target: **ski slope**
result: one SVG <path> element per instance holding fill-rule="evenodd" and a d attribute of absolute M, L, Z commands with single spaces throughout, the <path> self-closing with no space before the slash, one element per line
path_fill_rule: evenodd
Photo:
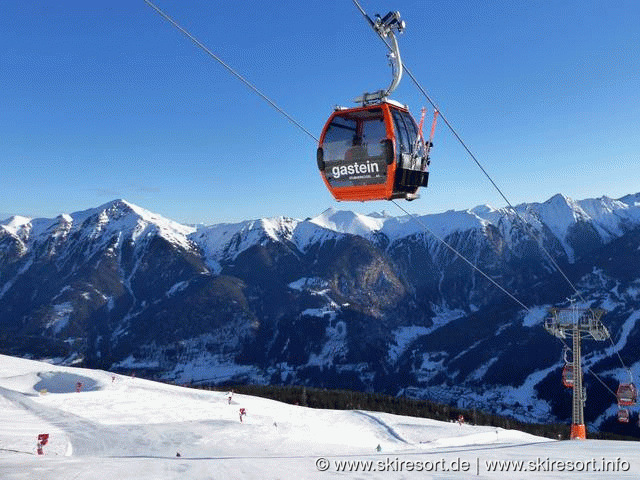
<path fill-rule="evenodd" d="M 225 479 L 420 478 L 575 478 L 637 478 L 640 465 L 640 451 L 634 443 L 595 441 L 555 441 L 511 430 L 457 424 L 374 412 L 317 410 L 244 395 L 234 395 L 230 403 L 225 392 L 205 392 L 97 371 L 58 366 L 0 355 L 0 479 L 113 479 L 182 479 Z M 498 468 L 494 462 L 521 462 L 528 472 L 512 472 L 519 464 L 509 464 L 510 472 L 497 473 L 489 470 Z M 36 438 L 39 433 L 49 433 L 50 439 L 42 456 L 36 455 Z M 245 408 L 247 413 L 242 424 L 239 418 L 239 408 Z M 604 466 L 616 472 L 597 472 Z M 82 382 L 82 391 L 76 392 L 77 382 Z M 568 462 L 572 462 L 573 471 L 567 471 Z"/>

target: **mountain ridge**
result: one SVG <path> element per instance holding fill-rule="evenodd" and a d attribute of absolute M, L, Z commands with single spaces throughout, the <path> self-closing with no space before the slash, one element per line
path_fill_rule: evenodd
<path fill-rule="evenodd" d="M 622 373 L 614 366 L 619 351 L 637 371 L 640 359 L 630 346 L 640 338 L 634 310 L 640 307 L 640 251 L 640 194 L 575 201 L 559 193 L 544 202 L 517 205 L 514 210 L 481 205 L 471 209 L 410 217 L 394 217 L 385 213 L 361 214 L 332 208 L 306 220 L 278 217 L 206 226 L 186 226 L 120 199 L 93 208 L 44 220 L 14 216 L 0 223 L 0 351 L 126 371 L 136 369 L 146 375 L 173 381 L 281 383 L 397 393 L 459 404 L 473 401 L 478 407 L 530 421 L 563 419 L 569 414 L 560 399 L 564 391 L 551 380 L 561 367 L 560 345 L 540 327 L 547 309 L 575 293 L 556 271 L 540 244 L 574 281 L 589 305 L 606 307 L 617 350 L 595 345 L 589 365 L 611 382 Z M 424 224 L 527 306 L 528 313 L 424 229 Z M 604 398 L 590 401 L 599 425 L 609 429 L 612 405 L 599 385 L 592 386 Z M 533 238 L 519 225 L 524 218 L 537 238 Z"/>
<path fill-rule="evenodd" d="M 304 221 L 283 216 L 229 223 L 192 226 L 179 223 L 121 199 L 116 199 L 97 207 L 68 214 L 61 214 L 53 219 L 24 217 L 15 215 L 1 222 L 0 226 L 5 232 L 16 236 L 25 235 L 25 230 L 33 230 L 33 235 L 41 235 L 57 225 L 72 224 L 71 233 L 81 227 L 88 218 L 98 215 L 102 220 L 96 223 L 98 228 L 109 219 L 116 220 L 133 213 L 139 220 L 156 226 L 162 234 L 167 234 L 183 246 L 188 244 L 181 237 L 189 237 L 201 247 L 208 243 L 218 245 L 229 242 L 228 238 L 241 233 L 257 235 L 261 233 L 274 240 L 291 240 L 293 231 L 301 224 L 308 222 L 322 229 L 338 233 L 356 235 L 369 239 L 378 234 L 384 234 L 391 242 L 414 235 L 426 233 L 420 224 L 405 216 L 398 217 L 374 212 L 366 215 L 346 210 L 329 209 Z M 601 236 L 608 240 L 621 234 L 621 229 L 629 224 L 640 223 L 640 193 L 613 199 L 605 196 L 576 201 L 558 193 L 544 202 L 525 203 L 514 206 L 519 216 L 535 227 L 541 222 L 545 223 L 559 240 L 566 237 L 569 226 L 577 222 L 592 221 Z M 486 228 L 490 225 L 498 226 L 514 213 L 508 208 L 495 208 L 489 205 L 479 205 L 469 209 L 414 216 L 442 238 L 455 232 Z M 305 237 L 300 235 L 295 243 L 298 248 L 304 249 Z M 233 251 L 237 255 L 242 249 L 241 242 L 237 242 L 240 247 Z M 255 243 L 249 239 L 247 246 Z"/>

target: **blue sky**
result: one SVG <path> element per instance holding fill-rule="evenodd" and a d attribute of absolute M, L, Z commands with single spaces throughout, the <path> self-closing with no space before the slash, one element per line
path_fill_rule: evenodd
<path fill-rule="evenodd" d="M 392 203 L 336 203 L 324 187 L 315 164 L 316 144 L 198 49 L 141 0 L 35 2 L 1 0 L 0 11 L 0 216 L 14 213 L 50 217 L 99 205 L 119 197 L 178 221 L 212 223 L 279 215 L 301 218 L 315 215 L 329 207 L 400 214 Z M 615 197 L 640 191 L 640 3 L 635 0 L 482 1 L 361 0 L 370 14 L 399 9 L 408 26 L 399 43 L 404 60 L 512 202 L 543 201 L 559 191 L 575 199 L 605 195 Z M 334 104 L 351 105 L 355 95 L 388 86 L 390 75 L 384 48 L 349 0 L 254 2 L 156 0 L 156 4 L 261 89 L 317 137 Z M 421 214 L 488 204 L 499 207 L 505 204 L 447 129 L 440 123 L 432 153 L 430 187 L 406 208 Z M 409 105 L 416 116 L 427 102 L 406 77 L 392 97 Z"/>

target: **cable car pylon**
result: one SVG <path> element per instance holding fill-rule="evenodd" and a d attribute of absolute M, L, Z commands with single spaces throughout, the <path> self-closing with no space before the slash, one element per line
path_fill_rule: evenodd
<path fill-rule="evenodd" d="M 545 320 L 544 328 L 551 334 L 563 340 L 568 336 L 572 337 L 572 360 L 571 364 L 572 370 L 572 419 L 570 439 L 586 439 L 586 427 L 584 419 L 584 404 L 586 400 L 586 390 L 583 386 L 581 355 L 581 348 L 582 338 L 591 338 L 598 341 L 603 341 L 609 338 L 609 333 L 606 327 L 600 320 L 606 311 L 600 309 L 579 308 L 574 305 L 569 309 L 550 308 L 550 317 Z"/>

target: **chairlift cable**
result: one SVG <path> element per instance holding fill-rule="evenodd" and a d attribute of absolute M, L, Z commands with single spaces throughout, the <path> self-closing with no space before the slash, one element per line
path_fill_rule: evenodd
<path fill-rule="evenodd" d="M 610 333 L 609 333 L 608 337 L 610 341 L 611 345 L 618 357 L 624 369 L 626 369 L 628 374 L 629 374 L 630 379 L 630 383 L 633 383 L 633 374 L 631 369 L 625 363 L 622 358 L 620 354 L 619 349 L 617 349 L 614 343 Z"/>
<path fill-rule="evenodd" d="M 585 299 L 561 268 L 551 254 L 543 245 L 541 240 L 534 233 L 528 224 L 517 211 L 502 190 L 493 179 L 457 131 L 442 112 L 442 111 L 426 91 L 411 71 L 403 61 L 402 65 L 405 72 L 411 79 L 416 87 L 421 92 L 428 102 L 439 114 L 442 120 L 463 148 L 493 186 L 525 228 L 527 234 L 534 239 L 556 269 L 579 297 L 586 303 Z M 352 0 L 357 8 L 367 21 L 373 28 L 373 22 L 364 10 L 357 0 Z M 379 37 L 384 43 L 389 51 L 393 50 L 385 38 L 374 28 Z"/>
<path fill-rule="evenodd" d="M 405 61 L 401 61 L 404 72 L 409 76 L 416 87 L 422 94 L 437 113 L 453 135 L 488 180 L 506 203 L 509 208 L 520 222 L 528 235 L 533 238 L 555 268 L 569 285 L 577 296 L 586 304 L 586 299 L 569 278 L 548 250 L 544 246 L 541 238 L 534 232 L 529 223 L 517 211 L 506 195 L 493 179 L 469 147 L 438 106 L 404 62 Z M 392 47 L 384 36 L 374 27 L 374 23 L 360 4 L 358 0 L 352 0 L 356 7 L 374 30 L 390 52 L 394 51 Z M 473 267 L 477 269 L 473 264 L 451 247 L 431 231 L 429 232 L 433 235 Z M 618 350 L 615 350 L 618 357 L 623 367 L 627 371 L 633 383 L 633 374 L 629 367 L 626 366 Z M 518 303 L 524 306 L 523 304 L 485 274 L 479 270 L 481 273 Z M 609 333 L 609 338 L 613 347 L 616 348 Z M 401 207 L 394 201 L 397 207 Z M 525 306 L 528 312 L 530 310 Z"/>
<path fill-rule="evenodd" d="M 600 378 L 600 376 L 595 373 L 591 368 L 587 368 L 587 372 L 592 374 L 605 388 L 607 390 L 615 397 L 617 398 L 617 394 Z"/>
<path fill-rule="evenodd" d="M 506 195 L 493 179 L 457 131 L 404 62 L 402 60 L 402 66 L 404 71 L 411 79 L 416 87 L 423 95 L 434 110 L 438 113 L 442 120 L 456 139 L 499 194 L 519 221 L 529 236 L 533 238 L 555 268 L 569 285 L 577 296 L 586 304 L 586 299 L 569 278 L 548 250 L 549 249 L 545 248 L 541 239 L 533 230 L 528 222 L 517 211 Z M 373 28 L 373 23 L 371 19 L 366 13 L 357 0 L 352 0 L 358 9 Z M 633 375 L 631 370 L 624 362 L 618 350 L 615 350 L 618 357 L 624 369 L 626 369 L 631 379 L 631 384 L 633 381 Z M 393 50 L 385 38 L 374 28 L 379 37 L 384 43 L 389 51 Z M 487 277 L 493 283 L 519 303 L 524 306 L 523 304 L 491 279 Z M 432 232 L 429 232 L 450 248 L 451 248 L 444 240 L 440 239 Z M 475 268 L 477 268 L 465 258 L 461 256 L 464 260 Z M 610 334 L 609 337 L 612 346 L 616 349 Z M 451 249 L 457 254 L 460 254 L 455 249 Z M 596 374 L 591 372 L 599 379 Z M 530 310 L 525 306 L 528 312 Z"/>
<path fill-rule="evenodd" d="M 494 280 L 457 250 L 434 232 L 423 222 L 416 215 L 412 214 L 394 200 L 391 200 L 396 206 L 408 216 L 419 224 L 426 231 L 432 235 L 456 255 L 478 272 L 509 297 L 529 312 L 531 311 L 528 307 Z"/>
<path fill-rule="evenodd" d="M 305 128 L 297 121 L 254 85 L 225 62 L 185 29 L 158 7 L 149 0 L 143 0 L 162 17 L 187 37 L 197 46 L 219 63 L 233 75 L 259 96 L 294 125 L 317 142 L 320 141 L 310 131 Z"/>

